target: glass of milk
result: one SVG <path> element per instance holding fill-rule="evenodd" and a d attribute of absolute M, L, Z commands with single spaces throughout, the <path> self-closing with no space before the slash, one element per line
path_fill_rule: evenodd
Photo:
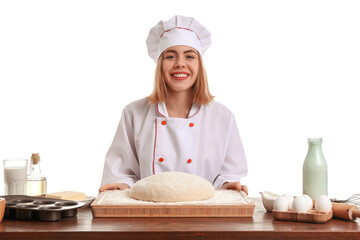
<path fill-rule="evenodd" d="M 7 159 L 3 160 L 4 172 L 5 195 L 25 195 L 26 193 L 27 171 L 27 169 L 28 159 L 15 158 L 13 159 Z"/>

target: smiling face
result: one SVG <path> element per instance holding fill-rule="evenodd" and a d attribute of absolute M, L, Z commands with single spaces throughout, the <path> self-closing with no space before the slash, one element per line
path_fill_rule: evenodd
<path fill-rule="evenodd" d="M 197 78 L 198 73 L 199 69 L 199 54 L 194 48 L 187 46 L 178 45 L 169 48 L 164 51 L 162 66 L 162 70 L 165 82 L 169 86 L 170 90 L 177 92 L 191 91 L 191 88 L 194 84 Z"/>

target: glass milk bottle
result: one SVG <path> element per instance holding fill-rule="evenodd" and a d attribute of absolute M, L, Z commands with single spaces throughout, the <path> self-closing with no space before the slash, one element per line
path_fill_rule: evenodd
<path fill-rule="evenodd" d="M 27 189 L 26 194 L 30 196 L 45 196 L 47 189 L 47 181 L 45 177 L 41 172 L 40 165 L 40 157 L 38 153 L 32 154 L 31 161 L 29 167 L 29 174 L 27 178 Z"/>
<path fill-rule="evenodd" d="M 322 142 L 322 138 L 308 138 L 308 142 L 309 146 L 307 155 L 303 165 L 303 194 L 309 195 L 312 199 L 316 199 L 319 195 L 327 195 L 328 186 L 327 165 L 326 161 L 323 154 L 321 146 Z"/>

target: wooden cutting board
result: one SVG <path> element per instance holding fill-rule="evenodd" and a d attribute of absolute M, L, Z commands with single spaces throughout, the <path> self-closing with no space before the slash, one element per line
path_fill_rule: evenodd
<path fill-rule="evenodd" d="M 231 190 L 218 190 L 213 198 L 201 201 L 183 202 L 170 203 L 154 202 L 147 202 L 133 199 L 129 197 L 129 190 L 119 191 L 121 190 L 113 190 L 101 192 L 91 205 L 93 217 L 252 217 L 254 212 L 255 205 L 244 192 L 242 192 Z"/>
<path fill-rule="evenodd" d="M 317 212 L 315 209 L 311 210 L 306 213 L 299 213 L 288 211 L 272 211 L 272 215 L 274 219 L 278 220 L 291 221 L 301 222 L 316 223 L 324 223 L 328 221 L 333 218 L 333 213 L 332 211 L 328 212 Z"/>

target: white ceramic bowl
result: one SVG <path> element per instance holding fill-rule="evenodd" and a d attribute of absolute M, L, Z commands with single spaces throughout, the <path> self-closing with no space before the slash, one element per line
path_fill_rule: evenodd
<path fill-rule="evenodd" d="M 281 196 L 267 191 L 263 191 L 265 192 L 260 192 L 261 196 L 262 196 L 262 200 L 264 208 L 268 211 L 266 212 L 272 212 L 273 207 L 275 199 Z"/>

